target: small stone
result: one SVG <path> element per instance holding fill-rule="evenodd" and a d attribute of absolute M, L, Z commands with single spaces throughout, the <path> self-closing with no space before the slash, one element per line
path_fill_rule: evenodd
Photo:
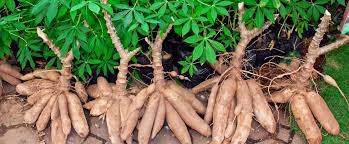
<path fill-rule="evenodd" d="M 292 139 L 292 140 L 291 144 L 305 144 L 305 142 L 303 138 L 296 134 L 295 134 L 293 138 Z"/>
<path fill-rule="evenodd" d="M 255 144 L 283 144 L 283 142 L 273 139 L 269 139 L 262 141 Z"/>
<path fill-rule="evenodd" d="M 254 120 L 253 120 L 252 124 L 252 128 L 250 132 L 249 139 L 251 139 L 255 141 L 258 141 L 263 140 L 267 138 L 268 138 L 269 134 L 259 123 Z"/>
<path fill-rule="evenodd" d="M 39 144 L 40 142 L 39 137 L 36 131 L 30 128 L 24 127 L 19 127 L 17 128 L 9 129 L 7 132 L 0 136 L 0 144 Z"/>
<path fill-rule="evenodd" d="M 277 134 L 277 138 L 287 143 L 289 142 L 290 136 L 290 130 L 289 129 L 281 128 L 280 128 Z"/>
<path fill-rule="evenodd" d="M 83 144 L 103 144 L 103 142 L 102 141 L 90 136 L 90 138 L 89 136 Z"/>
<path fill-rule="evenodd" d="M 109 140 L 109 136 L 107 127 L 106 122 L 105 120 L 100 119 L 97 117 L 90 117 L 89 122 L 90 132 L 95 135 L 101 138 L 102 138 L 107 141 Z"/>

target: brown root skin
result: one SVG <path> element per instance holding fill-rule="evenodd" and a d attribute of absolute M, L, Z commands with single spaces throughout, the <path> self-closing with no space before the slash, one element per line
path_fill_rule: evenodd
<path fill-rule="evenodd" d="M 290 103 L 292 112 L 299 127 L 302 131 L 306 137 L 307 140 L 309 144 L 320 144 L 322 139 L 321 131 L 320 130 L 316 123 L 316 122 L 310 110 L 304 97 L 300 94 L 296 94 L 291 98 Z"/>
<path fill-rule="evenodd" d="M 108 108 L 108 104 L 111 100 L 111 98 L 109 97 L 103 97 L 99 98 L 93 101 L 96 101 L 91 110 L 90 111 L 90 115 L 94 116 L 98 116 L 101 115 L 106 112 Z"/>
<path fill-rule="evenodd" d="M 31 80 L 21 83 L 16 86 L 16 92 L 20 94 L 21 95 L 31 95 L 37 92 L 42 89 L 51 88 L 52 88 L 58 85 L 56 85 L 52 82 L 48 80 L 38 79 L 35 79 Z"/>
<path fill-rule="evenodd" d="M 171 89 L 179 94 L 189 103 L 190 103 L 197 113 L 198 112 L 200 114 L 205 114 L 206 110 L 206 108 L 195 96 L 192 92 L 178 85 L 175 82 L 169 81 L 168 80 L 169 86 Z"/>
<path fill-rule="evenodd" d="M 236 116 L 234 112 L 236 105 L 236 97 L 233 97 L 233 98 L 230 105 L 231 105 L 230 108 L 228 120 L 228 122 L 225 132 L 225 138 L 231 138 L 233 133 L 235 132 L 236 126 Z"/>
<path fill-rule="evenodd" d="M 198 93 L 206 90 L 212 88 L 215 84 L 216 83 L 218 82 L 220 78 L 219 76 L 215 76 L 215 77 L 208 79 L 203 82 L 202 82 L 198 85 L 191 89 L 191 90 L 193 94 L 197 94 Z"/>
<path fill-rule="evenodd" d="M 128 115 L 125 124 L 123 124 L 122 129 L 121 136 L 123 140 L 125 140 L 130 137 L 137 124 L 139 116 L 140 116 L 140 111 L 142 108 L 145 102 L 148 98 L 155 90 L 155 86 L 156 85 L 152 84 L 150 86 L 141 90 L 133 100 L 128 109 Z"/>
<path fill-rule="evenodd" d="M 9 75 L 17 79 L 21 79 L 19 78 L 23 76 L 20 72 L 19 74 L 19 70 L 17 70 L 17 69 L 13 67 L 9 64 L 5 62 L 4 62 L 0 64 L 0 71 Z"/>
<path fill-rule="evenodd" d="M 44 108 L 49 100 L 50 100 L 51 96 L 52 95 L 44 95 L 39 101 L 35 103 L 35 105 L 25 112 L 24 117 L 25 124 L 26 123 L 33 124 L 38 118 L 41 112 Z"/>
<path fill-rule="evenodd" d="M 87 136 L 89 132 L 89 128 L 84 113 L 81 103 L 79 99 L 75 94 L 69 92 L 65 93 L 65 94 L 67 98 L 68 106 L 69 111 L 71 120 L 72 121 L 72 125 L 77 133 L 80 137 L 85 137 Z"/>
<path fill-rule="evenodd" d="M 44 70 L 46 69 L 36 69 L 36 70 L 30 73 L 23 75 L 25 76 L 20 77 L 20 79 L 25 81 L 34 79 L 35 78 L 44 79 L 52 81 L 58 81 L 60 76 L 60 72 L 59 74 L 56 69 Z"/>
<path fill-rule="evenodd" d="M 150 84 L 149 87 L 142 89 L 133 100 L 128 109 L 128 114 L 125 125 L 123 124 L 121 133 L 121 137 L 124 141 L 125 140 L 130 137 L 133 131 L 136 127 L 140 114 L 140 110 L 141 110 L 145 102 L 148 98 L 155 90 L 155 86 L 154 84 Z"/>
<path fill-rule="evenodd" d="M 201 134 L 205 136 L 210 136 L 211 134 L 211 130 L 208 124 L 202 119 L 199 116 L 191 106 L 189 103 L 188 103 L 177 93 L 171 89 L 167 88 L 163 89 L 160 89 L 169 103 L 173 106 L 183 120 L 187 125 Z"/>
<path fill-rule="evenodd" d="M 171 105 L 171 104 L 166 101 L 165 100 L 166 108 L 166 120 L 169 127 L 176 137 L 182 144 L 191 144 L 191 138 L 185 123 L 184 122 L 177 112 Z"/>
<path fill-rule="evenodd" d="M 120 110 L 121 124 L 124 124 L 127 118 L 128 114 L 128 109 L 129 107 L 132 102 L 132 101 L 129 97 L 125 96 L 119 96 L 120 106 Z"/>
<path fill-rule="evenodd" d="M 12 85 L 16 86 L 17 85 L 21 83 L 22 82 L 18 79 L 8 74 L 1 71 L 0 72 L 0 78 L 9 83 Z"/>
<path fill-rule="evenodd" d="M 290 99 L 294 94 L 296 90 L 293 88 L 287 87 L 279 91 L 272 93 L 271 96 L 266 96 L 267 101 L 270 102 L 281 103 L 285 103 L 289 102 Z"/>
<path fill-rule="evenodd" d="M 53 144 L 66 144 L 67 134 L 66 136 L 63 132 L 61 120 L 59 117 L 57 119 L 52 121 L 51 124 L 51 140 Z"/>
<path fill-rule="evenodd" d="M 234 113 L 237 115 L 237 126 L 234 134 L 232 138 L 231 144 L 236 144 L 245 143 L 247 139 L 251 129 L 252 119 L 252 99 L 248 86 L 244 80 L 238 80 L 237 83 L 237 88 L 236 95 L 237 105 Z"/>
<path fill-rule="evenodd" d="M 304 96 L 311 111 L 314 116 L 325 130 L 329 133 L 333 135 L 338 135 L 340 131 L 339 125 L 337 121 L 330 110 L 327 105 L 323 99 L 319 94 L 314 91 L 313 91 L 306 93 Z"/>
<path fill-rule="evenodd" d="M 276 122 L 273 114 L 265 97 L 261 88 L 255 80 L 248 80 L 247 82 L 251 96 L 252 96 L 253 110 L 255 116 L 257 120 L 262 126 L 264 128 L 270 133 L 275 133 L 276 129 Z"/>
<path fill-rule="evenodd" d="M 228 78 L 221 83 L 216 99 L 216 103 L 214 107 L 213 116 L 213 122 L 214 124 L 212 130 L 212 143 L 219 143 L 223 142 L 226 128 L 228 124 L 228 120 L 229 114 L 231 107 L 231 102 L 233 99 L 235 94 L 236 88 L 236 82 L 234 78 Z"/>
<path fill-rule="evenodd" d="M 78 80 L 75 84 L 75 90 L 79 98 L 85 103 L 87 102 L 88 97 L 85 87 L 84 89 L 84 85 L 79 81 Z"/>
<path fill-rule="evenodd" d="M 37 130 L 40 131 L 44 130 L 46 127 L 50 119 L 52 109 L 57 99 L 58 94 L 56 94 L 52 96 L 47 104 L 41 113 L 36 123 Z"/>
<path fill-rule="evenodd" d="M 58 118 L 59 116 L 59 110 L 58 101 L 56 100 L 52 108 L 51 115 L 51 120 L 54 120 Z"/>
<path fill-rule="evenodd" d="M 3 90 L 3 83 L 1 77 L 0 79 L 0 96 L 2 96 Z"/>
<path fill-rule="evenodd" d="M 69 117 L 68 107 L 67 100 L 66 96 L 64 94 L 60 94 L 58 97 L 58 102 L 60 114 L 62 124 L 63 132 L 66 136 L 67 135 L 70 133 L 71 129 L 71 121 Z"/>
<path fill-rule="evenodd" d="M 120 105 L 119 101 L 117 99 L 106 113 L 106 120 L 108 129 L 109 137 L 109 138 L 113 144 L 123 144 L 123 141 L 120 136 L 121 122 Z"/>
<path fill-rule="evenodd" d="M 156 114 L 155 120 L 154 123 L 152 130 L 151 139 L 155 138 L 155 137 L 159 131 L 160 131 L 164 124 L 166 116 L 166 111 L 165 98 L 160 94 L 159 93 L 160 98 L 158 108 Z"/>
<path fill-rule="evenodd" d="M 88 95 L 94 98 L 98 98 L 102 96 L 102 94 L 100 90 L 98 88 L 97 84 L 91 84 L 93 85 L 89 85 L 87 88 L 87 90 L 86 90 Z"/>
<path fill-rule="evenodd" d="M 112 94 L 112 88 L 109 84 L 107 80 L 103 77 L 98 77 L 97 80 L 97 86 L 99 90 L 102 94 L 102 95 L 107 96 L 111 96 Z"/>
<path fill-rule="evenodd" d="M 204 119 L 206 123 L 210 124 L 212 120 L 214 107 L 216 100 L 217 94 L 219 89 L 219 85 L 217 82 L 213 87 L 210 94 L 208 101 L 207 108 L 205 114 Z"/>
<path fill-rule="evenodd" d="M 152 132 L 152 128 L 154 123 L 158 108 L 159 100 L 160 100 L 160 96 L 158 93 L 154 93 L 152 94 L 154 95 L 150 96 L 149 101 L 144 114 L 139 124 L 138 139 L 139 144 L 148 144 Z"/>
<path fill-rule="evenodd" d="M 33 105 L 45 95 L 53 93 L 55 91 L 52 89 L 43 89 L 31 95 L 27 98 L 27 102 L 32 105 Z"/>

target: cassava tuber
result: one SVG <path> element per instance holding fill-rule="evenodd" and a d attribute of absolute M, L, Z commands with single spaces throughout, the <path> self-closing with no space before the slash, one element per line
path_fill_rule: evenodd
<path fill-rule="evenodd" d="M 340 131 L 339 125 L 337 121 L 333 115 L 325 102 L 319 94 L 312 90 L 310 83 L 310 79 L 312 75 L 315 71 L 313 66 L 316 60 L 319 56 L 339 47 L 344 44 L 349 42 L 349 36 L 344 36 L 336 41 L 326 46 L 320 47 L 320 43 L 324 36 L 327 31 L 331 21 L 331 15 L 327 10 L 324 15 L 321 19 L 321 23 L 320 23 L 312 40 L 308 48 L 308 52 L 305 57 L 303 64 L 298 60 L 293 60 L 289 66 L 289 68 L 286 72 L 291 75 L 290 80 L 290 84 L 284 86 L 282 90 L 274 93 L 267 97 L 268 101 L 279 103 L 283 103 L 290 102 L 292 112 L 299 127 L 305 135 L 308 143 L 313 144 L 321 143 L 322 137 L 321 132 L 314 118 L 315 117 L 322 127 L 329 133 L 333 135 L 338 135 Z M 333 86 L 338 87 L 338 86 L 334 79 L 331 78 L 327 75 L 322 75 L 324 78 L 324 80 Z M 273 83 L 270 81 L 270 85 Z"/>
<path fill-rule="evenodd" d="M 27 100 L 29 104 L 33 105 L 30 109 L 25 112 L 24 117 L 25 122 L 31 124 L 36 122 L 36 126 L 39 131 L 44 130 L 51 119 L 51 141 L 55 144 L 65 144 L 67 137 L 71 131 L 71 127 L 73 127 L 80 137 L 86 137 L 89 131 L 86 119 L 78 96 L 70 92 L 71 85 L 70 84 L 70 79 L 72 78 L 71 69 L 71 63 L 74 57 L 70 50 L 65 56 L 61 55 L 58 47 L 54 45 L 51 39 L 39 28 L 37 28 L 37 35 L 43 40 L 62 62 L 62 69 L 58 70 L 54 69 L 48 70 L 39 69 L 27 74 L 23 76 L 17 75 L 18 78 L 26 82 L 21 83 L 16 86 L 16 91 L 20 94 L 29 96 Z M 85 91 L 83 86 L 78 87 L 80 91 Z"/>

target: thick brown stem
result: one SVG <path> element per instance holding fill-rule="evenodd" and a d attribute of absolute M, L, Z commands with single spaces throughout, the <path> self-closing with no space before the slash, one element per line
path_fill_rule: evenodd
<path fill-rule="evenodd" d="M 318 55 L 322 55 L 327 53 L 337 48 L 338 48 L 343 45 L 347 43 L 349 43 L 349 36 L 345 36 L 347 35 L 343 36 L 342 37 L 342 38 L 328 45 L 321 47 L 318 52 Z"/>
<path fill-rule="evenodd" d="M 237 77 L 236 78 L 240 79 L 241 78 L 241 74 L 239 70 L 241 70 L 241 64 L 243 57 L 245 54 L 245 50 L 249 42 L 254 38 L 259 35 L 272 24 L 271 23 L 270 21 L 266 22 L 262 28 L 261 29 L 255 28 L 251 29 L 253 30 L 248 30 L 242 21 L 242 17 L 244 12 L 244 5 L 243 3 L 239 3 L 238 5 L 239 9 L 238 26 L 238 28 L 240 32 L 241 39 L 238 44 L 236 48 L 232 59 L 230 62 L 230 66 L 234 67 L 234 69 L 232 71 L 233 75 Z"/>
<path fill-rule="evenodd" d="M 114 45 L 114 46 L 120 54 L 120 56 L 125 55 L 126 53 L 119 38 L 115 32 L 116 32 L 115 27 L 114 28 L 113 24 L 111 20 L 111 16 L 110 16 L 107 11 L 103 10 L 102 11 L 104 15 L 104 18 L 106 22 L 106 25 L 108 29 L 108 32 L 112 40 L 112 42 Z M 107 0 L 102 0 L 102 4 L 107 5 L 108 5 L 108 4 Z"/>
<path fill-rule="evenodd" d="M 154 71 L 153 73 L 154 77 L 154 81 L 155 85 L 159 86 L 163 86 L 165 83 L 164 79 L 164 75 L 162 63 L 162 53 L 161 55 L 162 49 L 162 44 L 164 40 L 170 31 L 171 31 L 173 24 L 170 24 L 164 33 L 160 33 L 162 32 L 159 30 L 155 39 L 155 41 L 154 43 L 150 42 L 146 37 L 146 42 L 149 44 L 152 49 L 153 67 Z"/>
<path fill-rule="evenodd" d="M 118 38 L 117 32 L 115 29 L 111 20 L 111 17 L 106 10 L 102 10 L 106 24 L 107 29 L 115 48 L 118 52 L 120 55 L 120 64 L 118 68 L 119 71 L 117 76 L 116 85 L 116 89 L 117 95 L 126 95 L 127 93 L 127 89 L 126 91 L 127 85 L 127 78 L 128 68 L 128 64 L 131 59 L 139 50 L 139 48 L 131 52 L 129 52 L 123 48 L 122 44 L 119 37 Z M 106 5 L 108 4 L 107 0 L 103 0 L 102 3 L 102 4 Z"/>
<path fill-rule="evenodd" d="M 61 76 L 59 80 L 60 80 L 60 87 L 62 90 L 63 91 L 69 91 L 70 85 L 70 80 L 72 77 L 71 71 L 72 67 L 72 63 L 71 65 L 73 58 L 74 60 L 74 57 L 72 53 L 72 51 L 70 51 L 65 57 L 61 59 L 62 63 Z"/>
<path fill-rule="evenodd" d="M 315 36 L 313 38 L 308 48 L 308 52 L 306 55 L 306 61 L 303 66 L 304 66 L 299 76 L 299 80 L 304 83 L 305 82 L 307 82 L 310 77 L 313 70 L 313 66 L 316 60 L 316 59 L 319 55 L 318 50 L 319 52 L 319 47 L 320 43 L 322 40 L 324 35 L 327 31 L 331 20 L 331 14 L 327 11 L 326 11 L 324 16 L 321 18 L 321 22 L 316 30 Z"/>
<path fill-rule="evenodd" d="M 71 67 L 72 67 L 71 63 L 74 58 L 72 51 L 69 51 L 66 56 L 62 57 L 59 49 L 52 41 L 52 40 L 48 38 L 47 34 L 45 34 L 38 26 L 37 31 L 37 33 L 39 37 L 43 40 L 43 42 L 47 44 L 50 49 L 55 53 L 57 57 L 61 60 L 62 64 L 61 74 L 60 81 L 61 84 L 60 89 L 64 91 L 68 91 L 70 86 L 70 79 L 72 78 L 71 71 Z"/>
<path fill-rule="evenodd" d="M 56 46 L 54 44 L 48 37 L 47 34 L 45 34 L 38 26 L 37 28 L 37 32 L 38 36 L 42 39 L 44 43 L 46 43 L 49 47 L 55 54 L 58 58 L 61 58 L 61 54 L 59 48 Z"/>

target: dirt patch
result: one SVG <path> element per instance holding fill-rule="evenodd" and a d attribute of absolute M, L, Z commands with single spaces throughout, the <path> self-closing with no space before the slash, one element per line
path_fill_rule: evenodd
<path fill-rule="evenodd" d="M 19 98 L 13 97 L 9 97 L 11 98 L 2 101 L 0 105 L 0 125 L 4 125 L 4 126 L 8 127 L 16 125 L 22 124 L 24 120 L 23 119 L 23 109 L 25 108 L 24 104 L 23 100 L 22 102 Z"/>
<path fill-rule="evenodd" d="M 3 96 L 3 98 L 0 102 L 0 144 L 39 144 L 40 142 L 39 136 L 36 130 L 23 124 L 23 111 L 26 107 L 24 104 L 23 99 L 17 97 L 6 95 L 8 96 Z"/>
<path fill-rule="evenodd" d="M 0 144 L 39 144 L 40 142 L 39 138 L 36 132 L 33 130 L 29 128 L 23 127 L 19 127 L 17 128 L 8 130 L 4 135 L 0 137 Z"/>

